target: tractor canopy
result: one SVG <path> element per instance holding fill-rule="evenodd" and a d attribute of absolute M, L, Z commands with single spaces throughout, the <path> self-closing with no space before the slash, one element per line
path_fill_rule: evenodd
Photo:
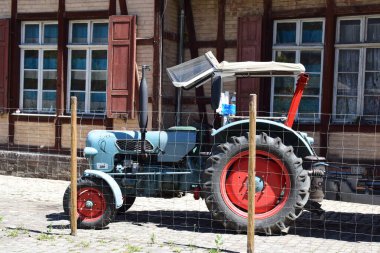
<path fill-rule="evenodd" d="M 188 90 L 189 89 L 203 85 L 208 79 L 215 76 L 219 76 L 225 80 L 232 80 L 238 77 L 261 77 L 284 76 L 297 76 L 305 72 L 305 67 L 301 64 L 285 63 L 270 61 L 272 62 L 257 62 L 253 61 L 239 62 L 231 62 L 223 61 L 220 64 L 210 50 L 203 55 L 167 69 L 168 74 L 174 86 Z"/>

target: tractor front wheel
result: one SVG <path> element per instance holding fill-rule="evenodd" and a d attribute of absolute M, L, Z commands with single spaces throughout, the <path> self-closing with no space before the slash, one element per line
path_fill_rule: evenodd
<path fill-rule="evenodd" d="M 102 180 L 79 179 L 77 185 L 77 205 L 78 227 L 86 229 L 100 229 L 106 227 L 113 219 L 116 213 L 114 201 L 112 192 L 107 183 Z M 66 189 L 63 200 L 63 205 L 65 214 L 70 214 L 70 193 L 71 189 L 70 186 Z"/>
<path fill-rule="evenodd" d="M 290 223 L 300 215 L 309 197 L 310 179 L 307 172 L 302 167 L 302 160 L 296 157 L 292 147 L 285 146 L 279 138 L 275 139 L 264 134 L 256 136 L 256 175 L 255 180 L 256 184 L 255 199 L 255 232 L 264 233 L 268 235 L 286 233 Z M 248 175 L 249 143 L 245 136 L 232 137 L 230 141 L 220 145 L 208 160 L 209 167 L 205 170 L 203 187 L 206 204 L 212 214 L 214 219 L 220 221 L 227 228 L 241 232 L 247 230 L 248 207 Z"/>

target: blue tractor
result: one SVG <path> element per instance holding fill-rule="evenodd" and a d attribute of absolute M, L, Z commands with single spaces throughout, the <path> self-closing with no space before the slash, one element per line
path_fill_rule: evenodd
<path fill-rule="evenodd" d="M 297 86 L 287 117 L 257 118 L 256 137 L 257 148 L 256 159 L 255 228 L 257 232 L 268 234 L 287 233 L 290 224 L 306 209 L 322 213 L 319 202 L 323 200 L 323 177 L 324 173 L 323 158 L 317 156 L 312 147 L 313 140 L 304 133 L 293 130 L 292 126 L 304 88 L 309 78 L 302 64 L 295 64 L 272 62 L 218 62 L 209 51 L 204 55 L 181 64 L 167 69 L 168 74 L 174 86 L 184 89 L 190 89 L 204 84 L 211 79 L 212 107 L 224 115 L 224 125 L 218 129 L 200 130 L 190 126 L 176 126 L 163 131 L 147 131 L 147 84 L 145 78 L 146 67 L 144 65 L 140 89 L 140 112 L 139 117 L 140 131 L 93 130 L 88 134 L 84 154 L 88 160 L 90 168 L 86 170 L 78 181 L 78 200 L 77 204 L 78 224 L 79 228 L 103 228 L 112 221 L 117 212 L 125 212 L 131 207 L 137 197 L 149 197 L 170 198 L 192 193 L 195 199 L 203 198 L 214 219 L 229 229 L 242 232 L 247 230 L 248 182 L 248 138 L 249 120 L 241 117 L 234 117 L 234 108 L 221 94 L 223 87 L 223 81 L 239 78 L 283 76 L 298 77 Z M 69 213 L 70 185 L 64 194 L 63 203 L 65 212 Z"/>

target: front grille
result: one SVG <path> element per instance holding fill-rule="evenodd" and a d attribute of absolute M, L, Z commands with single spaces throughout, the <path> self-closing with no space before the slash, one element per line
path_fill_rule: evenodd
<path fill-rule="evenodd" d="M 141 152 L 141 140 L 118 140 L 117 139 L 116 144 L 119 148 L 120 149 L 124 151 L 130 151 Z M 153 146 L 149 141 L 145 140 L 144 147 L 145 145 L 145 151 L 153 151 Z"/>

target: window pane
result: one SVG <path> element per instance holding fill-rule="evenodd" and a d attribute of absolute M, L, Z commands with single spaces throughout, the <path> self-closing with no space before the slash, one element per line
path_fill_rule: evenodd
<path fill-rule="evenodd" d="M 77 97 L 77 108 L 79 112 L 84 112 L 85 110 L 85 93 L 83 92 L 72 92 L 71 91 L 70 96 L 74 96 Z"/>
<path fill-rule="evenodd" d="M 317 97 L 303 97 L 301 100 L 301 101 L 298 112 L 299 112 L 299 117 L 302 118 L 318 118 L 319 108 L 319 98 Z"/>
<path fill-rule="evenodd" d="M 24 39 L 25 43 L 29 43 L 38 44 L 39 42 L 39 25 L 37 24 L 26 24 L 25 27 L 25 37 Z"/>
<path fill-rule="evenodd" d="M 88 43 L 87 38 L 88 29 L 87 28 L 88 24 L 86 23 L 74 23 L 72 26 L 72 43 L 86 44 Z"/>
<path fill-rule="evenodd" d="M 47 44 L 56 44 L 58 40 L 58 25 L 56 24 L 48 24 L 44 25 L 44 43 Z"/>
<path fill-rule="evenodd" d="M 301 51 L 301 63 L 305 66 L 306 72 L 321 72 L 321 51 Z"/>
<path fill-rule="evenodd" d="M 24 69 L 38 69 L 38 50 L 25 50 L 24 53 Z"/>
<path fill-rule="evenodd" d="M 37 108 L 37 91 L 24 91 L 23 98 L 23 109 L 28 110 L 36 110 Z"/>
<path fill-rule="evenodd" d="M 57 76 L 57 71 L 44 71 L 43 74 L 43 89 L 46 90 L 56 90 Z"/>
<path fill-rule="evenodd" d="M 275 78 L 274 79 L 274 94 L 281 94 L 288 95 L 293 93 L 294 91 L 294 78 L 290 77 L 277 77 Z"/>
<path fill-rule="evenodd" d="M 284 115 L 286 116 L 290 106 L 291 100 L 292 98 L 290 97 L 274 96 L 273 105 L 273 111 L 274 115 L 282 116 Z"/>
<path fill-rule="evenodd" d="M 375 71 L 380 71 L 380 50 L 379 48 L 375 48 L 371 49 L 369 48 L 367 49 L 366 50 L 366 70 Z"/>
<path fill-rule="evenodd" d="M 367 42 L 380 42 L 380 18 L 370 18 L 368 19 L 367 34 Z"/>
<path fill-rule="evenodd" d="M 275 54 L 275 61 L 280 62 L 295 63 L 296 53 L 295 51 L 276 51 Z"/>
<path fill-rule="evenodd" d="M 277 23 L 276 43 L 278 44 L 283 43 L 295 43 L 296 41 L 296 23 L 294 22 L 290 23 Z"/>
<path fill-rule="evenodd" d="M 357 111 L 357 98 L 355 97 L 337 97 L 336 112 L 336 118 L 338 119 L 342 119 L 346 121 L 351 121 L 355 119 L 357 114 L 356 109 Z"/>
<path fill-rule="evenodd" d="M 92 43 L 105 44 L 109 43 L 108 42 L 108 23 L 94 23 L 93 26 Z"/>
<path fill-rule="evenodd" d="M 366 116 L 375 116 L 380 115 L 380 97 L 378 96 L 364 96 L 364 108 L 363 115 Z"/>
<path fill-rule="evenodd" d="M 319 95 L 320 93 L 320 74 L 310 74 L 310 78 L 308 83 L 304 91 L 304 95 Z"/>
<path fill-rule="evenodd" d="M 24 89 L 37 89 L 38 87 L 38 71 L 36 70 L 25 70 L 24 73 Z"/>
<path fill-rule="evenodd" d="M 106 109 L 106 93 L 91 93 L 90 111 L 94 113 L 104 113 Z"/>
<path fill-rule="evenodd" d="M 338 71 L 341 72 L 358 72 L 359 70 L 359 50 L 339 50 L 339 56 Z"/>
<path fill-rule="evenodd" d="M 107 50 L 93 50 L 92 53 L 92 70 L 106 70 L 107 68 Z"/>
<path fill-rule="evenodd" d="M 380 95 L 380 72 L 366 72 L 365 77 L 365 85 L 364 94 L 367 95 Z"/>
<path fill-rule="evenodd" d="M 56 92 L 43 92 L 42 99 L 42 110 L 48 112 L 55 112 L 56 104 Z"/>
<path fill-rule="evenodd" d="M 341 22 L 340 20 L 340 25 L 339 42 L 342 43 L 356 43 L 360 42 L 360 20 L 342 20 Z"/>
<path fill-rule="evenodd" d="M 358 85 L 358 74 L 342 73 L 344 74 L 340 73 L 338 75 L 337 94 L 338 95 L 352 96 L 356 96 L 357 95 Z"/>
<path fill-rule="evenodd" d="M 71 74 L 71 90 L 83 90 L 84 92 L 86 85 L 86 72 L 84 71 L 72 71 Z"/>
<path fill-rule="evenodd" d="M 78 69 L 85 70 L 86 68 L 86 51 L 84 50 L 74 50 L 72 51 L 71 68 L 74 69 Z"/>
<path fill-rule="evenodd" d="M 101 72 L 92 72 L 91 75 L 91 90 L 94 91 L 106 91 L 107 76 L 107 72 L 103 71 Z"/>
<path fill-rule="evenodd" d="M 57 51 L 53 50 L 55 51 L 44 51 L 43 66 L 44 69 L 50 69 L 54 70 L 57 69 Z"/>
<path fill-rule="evenodd" d="M 318 43 L 316 42 L 322 43 L 323 26 L 323 22 L 303 22 L 302 33 L 302 42 L 305 43 Z"/>

